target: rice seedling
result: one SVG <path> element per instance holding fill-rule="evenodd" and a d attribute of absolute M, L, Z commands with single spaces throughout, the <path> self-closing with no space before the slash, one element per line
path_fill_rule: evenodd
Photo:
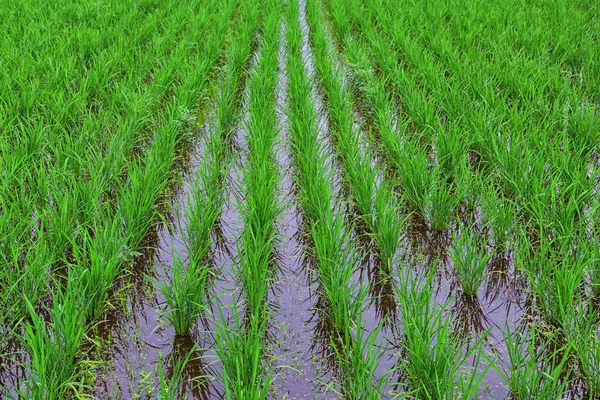
<path fill-rule="evenodd" d="M 600 293 L 600 247 L 591 244 L 589 247 L 590 262 L 589 262 L 587 270 L 587 274 L 589 277 L 594 295 L 598 296 Z"/>
<path fill-rule="evenodd" d="M 223 382 L 225 392 L 223 396 L 227 399 L 241 399 L 245 398 L 262 399 L 267 398 L 272 380 L 272 373 L 263 357 L 265 352 L 264 335 L 267 329 L 268 317 L 268 310 L 265 303 L 262 307 L 262 313 L 258 315 L 253 313 L 245 322 L 237 313 L 240 304 L 236 300 L 232 305 L 231 321 L 227 322 L 227 317 L 219 304 L 218 307 L 218 314 L 215 326 L 215 351 L 223 366 L 223 373 L 221 378 Z"/>
<path fill-rule="evenodd" d="M 165 313 L 166 318 L 170 325 L 174 328 L 176 335 L 183 336 L 190 335 L 196 324 L 198 318 L 206 310 L 208 286 L 207 288 L 208 268 L 203 268 L 199 265 L 190 263 L 186 269 L 180 256 L 176 255 L 173 261 L 172 268 L 172 276 L 171 280 L 167 282 L 161 281 L 155 281 L 155 285 L 159 289 L 166 300 L 167 309 Z"/>
<path fill-rule="evenodd" d="M 579 311 L 581 316 L 577 324 L 577 328 L 568 336 L 568 342 L 572 350 L 576 353 L 579 365 L 581 375 L 587 387 L 588 394 L 592 398 L 597 397 L 600 393 L 600 338 L 598 334 L 598 324 L 592 307 L 586 312 L 580 307 Z"/>
<path fill-rule="evenodd" d="M 243 69 L 237 63 L 246 64 L 249 59 L 253 40 L 250 31 L 256 29 L 257 15 L 252 18 L 246 18 L 246 24 L 240 31 L 237 41 L 232 43 L 229 55 L 231 60 L 221 78 L 222 88 L 217 101 L 217 116 L 216 127 L 210 127 L 206 141 L 205 156 L 201 160 L 194 179 L 188 207 L 184 211 L 186 218 L 185 234 L 188 257 L 188 264 L 186 268 L 178 254 L 173 260 L 173 276 L 169 282 L 155 280 L 155 284 L 161 291 L 167 302 L 166 319 L 174 328 L 177 335 L 190 335 L 196 325 L 197 319 L 207 308 L 210 277 L 209 269 L 206 264 L 211 242 L 211 233 L 221 213 L 224 202 L 225 179 L 231 166 L 232 155 L 229 142 L 240 109 L 238 96 L 240 87 L 244 80 Z M 255 11 L 246 9 L 247 14 Z M 246 54 L 243 58 L 239 54 Z"/>
<path fill-rule="evenodd" d="M 484 223 L 491 228 L 495 246 L 497 250 L 501 252 L 505 251 L 517 216 L 512 202 L 502 198 L 502 195 L 491 185 L 485 189 L 482 198 L 482 211 Z"/>
<path fill-rule="evenodd" d="M 463 293 L 467 295 L 477 295 L 487 276 L 486 267 L 492 255 L 486 250 L 486 244 L 482 243 L 472 226 L 466 225 L 459 231 L 452 234 L 452 247 L 450 251 L 450 257 L 457 271 L 458 277 Z"/>
<path fill-rule="evenodd" d="M 460 170 L 458 170 L 466 153 L 465 144 L 461 139 L 458 127 L 452 125 L 446 130 L 439 130 L 437 136 L 435 143 L 435 150 L 441 172 L 449 181 L 456 180 L 459 175 L 460 177 Z"/>
<path fill-rule="evenodd" d="M 105 202 L 99 202 L 105 195 L 107 175 L 99 172 L 104 168 L 96 146 L 87 151 L 83 149 L 85 138 L 76 136 L 51 144 L 56 155 L 56 164 L 47 166 L 53 173 L 52 178 L 40 183 L 48 185 L 50 199 L 46 205 L 48 209 L 38 209 L 36 215 L 49 221 L 47 238 L 54 248 L 58 271 L 67 270 L 64 289 L 58 289 L 53 295 L 53 302 L 68 299 L 56 293 L 76 293 L 84 295 L 82 303 L 67 302 L 53 307 L 65 311 L 53 317 L 49 331 L 32 316 L 33 322 L 26 321 L 25 327 L 29 340 L 37 334 L 51 344 L 53 333 L 46 333 L 76 325 L 81 332 L 73 335 L 73 348 L 65 353 L 63 374 L 54 377 L 49 392 L 40 394 L 44 398 L 61 398 L 66 388 L 71 388 L 85 362 L 75 363 L 74 358 L 83 342 L 82 336 L 105 310 L 105 299 L 115 280 L 123 271 L 123 266 L 130 261 L 156 216 L 155 204 L 165 189 L 176 157 L 176 149 L 186 137 L 182 132 L 182 119 L 188 118 L 181 112 L 198 100 L 191 94 L 178 97 L 165 106 L 156 125 L 156 135 L 148 145 L 143 160 L 121 158 L 121 169 L 129 163 L 129 174 Z M 35 361 L 32 356 L 31 372 L 24 386 L 30 390 L 45 390 L 44 361 Z M 130 125 L 126 137 L 130 141 L 129 146 L 134 144 L 141 127 Z M 222 24 L 217 24 L 209 38 L 209 43 L 223 33 Z M 198 96 L 201 90 L 184 80 L 187 91 Z M 182 43 L 175 51 L 174 57 L 188 50 L 188 43 Z M 213 62 L 216 58 L 215 48 L 202 54 Z M 190 26 L 192 30 L 202 27 L 208 21 L 200 19 Z M 207 64 L 202 71 L 194 71 L 205 78 L 211 65 Z M 182 64 L 181 72 L 187 71 L 189 77 L 192 70 L 188 65 Z M 90 178 L 77 180 L 70 177 L 79 173 Z M 92 168 L 88 174 L 84 166 L 87 160 Z M 52 352 L 61 351 L 49 344 L 47 348 Z M 98 139 L 95 145 L 103 147 L 104 141 Z M 166 88 L 173 86 L 169 82 L 160 82 Z M 195 85 L 204 86 L 204 79 L 200 79 Z M 113 141 L 114 145 L 123 146 L 123 142 Z M 66 157 L 72 152 L 81 156 Z M 30 354 L 37 349 L 29 345 Z M 126 153 L 132 150 L 126 147 L 121 149 Z M 157 112 L 154 107 L 147 112 Z M 83 321 L 89 322 L 84 329 Z"/>
<path fill-rule="evenodd" d="M 277 134 L 277 117 L 275 113 L 279 40 L 279 28 L 281 16 L 280 3 L 268 0 L 264 5 L 264 20 L 261 26 L 262 36 L 257 60 L 249 76 L 248 119 L 245 126 L 248 149 L 244 167 L 243 186 L 243 196 L 238 205 L 244 224 L 240 239 L 239 251 L 240 257 L 236 270 L 240 282 L 245 308 L 244 318 L 240 318 L 239 303 L 234 303 L 231 313 L 234 320 L 228 323 L 220 307 L 216 330 L 217 354 L 224 368 L 222 377 L 225 385 L 225 397 L 239 399 L 251 398 L 266 399 L 272 380 L 269 361 L 266 357 L 266 331 L 270 313 L 266 297 L 275 272 L 270 268 L 273 264 L 276 233 L 274 225 L 282 207 L 273 201 L 277 196 L 279 178 L 273 152 Z"/>
<path fill-rule="evenodd" d="M 421 148 L 409 139 L 405 143 L 404 149 L 401 160 L 399 163 L 400 183 L 403 189 L 403 193 L 405 197 L 416 210 L 424 217 L 426 216 L 426 206 L 429 194 L 434 181 L 434 177 L 430 172 L 428 167 L 429 163 L 425 150 Z"/>
<path fill-rule="evenodd" d="M 374 239 L 378 254 L 385 268 L 389 271 L 397 247 L 403 220 L 399 218 L 392 187 L 384 177 L 384 173 L 374 164 L 370 148 L 366 143 L 363 149 L 360 144 L 365 142 L 362 133 L 362 127 L 354 113 L 354 105 L 349 88 L 345 86 L 346 74 L 341 64 L 337 65 L 335 61 L 337 57 L 330 43 L 330 36 L 324 27 L 319 27 L 311 38 L 313 43 L 314 65 L 323 91 L 327 114 L 331 125 L 335 147 L 340 157 L 345 180 L 348 184 L 354 204 L 359 213 L 360 221 L 366 225 L 369 235 Z"/>
<path fill-rule="evenodd" d="M 415 398 L 432 399 L 441 399 L 472 396 L 476 394 L 487 369 L 480 376 L 477 370 L 481 355 L 480 341 L 474 346 L 467 350 L 465 345 L 451 331 L 451 322 L 443 308 L 435 303 L 431 286 L 433 273 L 421 273 L 414 277 L 411 272 L 402 271 L 396 289 L 398 297 L 403 329 L 401 340 L 403 354 L 399 364 L 403 384 L 412 392 Z M 463 363 L 474 354 L 476 365 L 469 371 L 462 371 Z"/>
<path fill-rule="evenodd" d="M 83 305 L 74 292 L 54 292 L 52 307 L 49 311 L 52 324 L 48 325 L 36 311 L 28 299 L 24 299 L 30 314 L 31 324 L 25 325 L 25 333 L 20 339 L 31 357 L 30 368 L 30 379 L 18 395 L 22 397 L 33 399 L 58 399 L 63 398 L 70 392 L 76 393 L 82 388 L 78 378 L 80 362 L 78 358 L 81 344 L 84 337 L 83 318 L 84 314 L 75 311 Z"/>
<path fill-rule="evenodd" d="M 567 386 L 571 377 L 571 371 L 568 363 L 569 357 L 569 348 L 552 349 L 553 337 L 548 338 L 540 327 L 536 325 L 528 326 L 525 332 L 515 331 L 507 324 L 505 332 L 503 332 L 504 342 L 507 348 L 508 364 L 505 368 L 501 368 L 494 363 L 492 364 L 507 386 L 512 396 L 518 399 L 534 399 L 552 397 L 562 398 L 566 392 Z"/>
<path fill-rule="evenodd" d="M 448 185 L 442 177 L 438 166 L 430 173 L 433 175 L 432 184 L 428 190 L 429 192 L 428 196 L 425 200 L 425 209 L 427 221 L 430 227 L 438 231 L 442 231 L 449 227 L 455 215 L 459 205 L 462 200 L 463 194 L 461 190 L 463 189 L 454 184 Z"/>
<path fill-rule="evenodd" d="M 549 241 L 542 239 L 538 249 L 533 250 L 528 242 L 524 239 L 519 241 L 522 248 L 517 251 L 517 261 L 522 267 L 536 296 L 537 305 L 547 321 L 562 329 L 567 336 L 576 329 L 577 313 L 578 306 L 583 302 L 583 296 L 581 286 L 586 265 L 586 258 L 580 258 L 564 247 L 557 250 L 553 249 Z"/>

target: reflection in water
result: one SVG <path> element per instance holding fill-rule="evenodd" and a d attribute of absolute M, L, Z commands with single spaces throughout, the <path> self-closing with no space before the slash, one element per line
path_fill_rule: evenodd
<path fill-rule="evenodd" d="M 481 333 L 490 326 L 490 321 L 485 312 L 477 296 L 466 295 L 462 293 L 458 293 L 454 299 L 454 303 L 451 310 L 454 331 L 463 339 L 467 339 L 473 336 L 473 335 Z"/>
<path fill-rule="evenodd" d="M 196 341 L 189 337 L 176 337 L 173 344 L 172 350 L 165 361 L 166 365 L 167 377 L 171 379 L 174 372 L 178 372 L 176 367 L 178 362 L 184 360 L 188 360 L 183 369 L 183 376 L 179 377 L 182 383 L 178 390 L 179 397 L 183 398 L 191 396 L 195 399 L 203 400 L 214 398 L 219 398 L 223 396 L 213 384 L 210 377 L 215 376 L 215 372 L 205 363 L 206 357 L 198 346 Z"/>

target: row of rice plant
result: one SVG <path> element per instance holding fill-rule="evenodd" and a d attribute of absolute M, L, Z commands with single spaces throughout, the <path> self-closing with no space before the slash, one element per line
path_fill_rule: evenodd
<path fill-rule="evenodd" d="M 267 352 L 268 346 L 266 334 L 270 315 L 267 293 L 277 273 L 275 267 L 276 221 L 282 209 L 276 200 L 278 196 L 279 173 L 275 159 L 274 148 L 278 135 L 278 119 L 275 111 L 278 76 L 278 54 L 280 43 L 281 4 L 276 1 L 260 2 L 263 21 L 257 59 L 249 76 L 248 89 L 247 119 L 244 125 L 246 144 L 243 177 L 242 197 L 238 201 L 238 208 L 243 221 L 243 229 L 238 243 L 239 259 L 236 263 L 236 276 L 239 280 L 243 305 L 235 299 L 228 321 L 220 307 L 215 334 L 216 344 L 215 349 L 223 368 L 222 378 L 225 390 L 224 397 L 230 399 L 263 399 L 267 397 L 272 381 L 272 374 Z"/>
<path fill-rule="evenodd" d="M 569 216 L 569 208 L 563 209 L 560 212 L 558 208 L 550 206 L 548 202 L 540 204 L 540 199 L 544 200 L 544 196 L 539 196 L 545 193 L 556 193 L 556 190 L 544 187 L 543 191 L 541 188 L 536 191 L 538 193 L 532 201 L 530 193 L 526 195 L 520 195 L 518 199 L 520 203 L 524 203 L 522 208 L 528 211 L 529 216 L 534 215 L 534 218 L 538 220 L 537 226 L 541 227 L 544 226 L 556 226 L 553 230 L 560 228 L 562 232 L 560 232 L 554 237 L 569 237 L 571 242 L 573 236 L 575 227 L 573 224 L 574 219 Z M 584 265 L 592 265 L 595 258 L 592 252 L 584 248 L 583 251 L 583 255 L 580 260 L 587 260 L 587 262 L 582 263 L 580 262 L 570 263 L 569 267 L 562 269 L 565 273 L 562 278 L 559 277 L 561 283 L 561 287 L 566 287 L 571 288 L 566 291 L 563 289 L 552 288 L 551 286 L 546 286 L 542 289 L 541 287 L 537 289 L 533 287 L 539 295 L 539 299 L 547 300 L 554 304 L 568 302 L 564 305 L 570 305 L 571 309 L 578 303 L 577 296 L 573 296 L 581 284 L 583 275 L 582 272 L 585 267 Z M 570 188 L 569 193 L 574 193 L 576 197 L 571 199 L 577 199 L 580 208 L 582 204 L 589 204 L 585 200 L 588 196 L 589 190 L 585 187 L 594 181 L 593 176 L 590 180 L 583 178 L 581 171 L 582 162 L 574 165 L 572 170 L 571 166 L 568 161 L 564 161 L 560 168 L 563 169 L 571 169 L 573 172 L 568 173 L 568 177 L 575 180 L 573 181 L 578 185 L 574 188 Z M 543 283 L 553 284 L 547 280 L 550 279 L 554 282 L 554 278 L 549 278 L 555 275 L 553 272 L 556 268 L 542 269 L 536 268 L 536 277 Z M 585 160 L 589 158 L 589 153 L 580 154 L 574 153 L 577 155 L 568 155 L 568 160 L 572 157 L 580 160 L 584 160 L 583 165 L 585 165 Z M 538 261 L 552 259 L 550 252 L 546 251 L 541 253 Z M 495 218 L 500 227 L 508 225 L 504 223 L 508 218 L 503 218 L 505 215 L 500 214 L 499 218 Z M 565 159 L 563 150 L 561 147 L 561 151 L 551 150 L 551 154 L 554 153 L 558 159 Z M 591 350 L 585 353 L 588 354 L 592 354 L 591 360 L 598 358 L 593 355 L 597 353 L 597 350 L 593 350 L 593 346 L 585 346 L 585 348 Z M 578 146 L 567 145 L 567 149 L 578 148 L 582 151 L 589 152 L 589 147 L 583 146 L 584 147 Z M 519 187 L 518 191 L 523 191 L 525 185 L 515 185 L 514 180 L 505 181 L 513 187 Z M 467 251 L 461 258 L 459 253 L 461 249 L 460 246 L 454 254 L 457 260 L 469 255 Z M 523 163 L 518 161 L 515 158 L 514 166 L 520 170 L 522 171 L 522 167 L 516 167 L 519 164 L 523 165 Z M 592 332 L 593 330 L 588 327 L 590 323 L 583 323 L 588 326 L 582 328 L 583 331 Z M 503 236 L 504 229 L 497 229 L 498 235 L 501 239 Z M 590 357 L 585 357 L 586 359 L 583 363 L 590 365 Z M 559 181 L 555 179 L 554 187 L 558 188 L 560 185 Z M 482 264 L 478 262 L 473 262 L 468 264 L 481 266 Z M 570 200 L 567 203 L 567 207 L 571 204 L 575 206 L 574 201 Z M 594 382 L 589 380 L 588 385 L 593 388 L 594 386 Z M 469 241 L 468 237 L 473 235 L 469 234 L 461 241 Z M 583 137 L 590 136 L 584 131 L 581 133 Z M 566 202 L 553 200 L 555 203 L 563 204 Z M 548 213 L 548 210 L 555 210 L 554 215 Z M 469 240 L 474 243 L 469 247 L 477 246 L 473 239 Z M 541 182 L 542 178 L 535 178 L 535 182 Z M 576 211 L 571 208 L 571 216 L 578 211 Z M 440 94 L 444 92 L 441 86 L 438 92 Z M 568 280 L 564 282 L 564 276 L 569 275 Z M 561 174 L 557 173 L 552 175 L 559 178 Z M 584 317 L 582 321 L 589 321 L 589 318 Z M 588 367 L 583 369 L 591 370 L 594 367 Z M 480 270 L 480 268 L 473 268 L 473 271 Z M 563 233 L 565 229 L 568 229 L 567 234 Z M 475 274 L 474 277 L 480 276 L 479 274 Z M 589 373 L 584 372 L 584 375 L 589 375 Z M 537 137 L 543 137 L 542 133 Z M 559 211 L 562 215 L 556 215 Z M 467 249 L 463 245 L 462 250 Z M 560 314 L 560 312 L 554 312 L 554 314 Z M 579 242 L 585 242 L 585 240 L 580 240 Z M 593 335 L 590 337 L 597 337 L 597 335 Z M 484 260 L 479 257 L 482 263 Z M 471 255 L 475 255 L 477 253 L 471 253 Z M 542 306 L 543 311 L 546 307 Z M 548 128 L 544 126 L 541 129 Z M 545 164 L 541 163 L 540 167 Z M 564 323 L 570 320 L 565 320 Z M 526 241 L 528 239 L 524 236 Z M 524 176 L 522 172 L 520 174 Z M 523 254 L 526 254 L 523 250 Z M 549 314 L 547 310 L 546 314 Z M 564 172 L 562 174 L 564 177 Z"/>
<path fill-rule="evenodd" d="M 308 27 L 320 26 L 318 4 L 308 3 L 305 12 L 304 3 L 290 2 L 288 6 L 287 32 L 288 52 L 288 114 L 295 171 L 294 179 L 299 189 L 299 202 L 309 224 L 319 285 L 326 301 L 321 312 L 328 328 L 325 339 L 335 360 L 338 388 L 334 381 L 328 385 L 345 398 L 380 398 L 385 377 L 375 377 L 381 353 L 374 344 L 378 329 L 368 335 L 364 332 L 365 328 L 362 315 L 365 305 L 365 286 L 353 282 L 352 277 L 358 262 L 354 249 L 355 244 L 351 238 L 351 222 L 345 217 L 340 199 L 334 199 L 332 188 L 333 182 L 332 167 L 327 160 L 326 149 L 319 140 L 317 118 L 312 84 L 307 74 L 313 60 L 303 58 L 302 51 L 305 39 L 302 34 L 301 23 L 308 20 Z M 325 33 L 321 26 L 320 35 Z"/>
<path fill-rule="evenodd" d="M 354 113 L 354 104 L 349 90 L 344 81 L 344 72 L 341 65 L 336 65 L 336 57 L 331 41 L 324 28 L 311 27 L 314 33 L 311 37 L 316 71 L 323 91 L 330 130 L 333 135 L 336 149 L 339 155 L 345 179 L 352 197 L 352 204 L 356 209 L 360 217 L 360 223 L 366 227 L 367 233 L 375 243 L 378 256 L 385 271 L 389 273 L 397 251 L 403 221 L 399 215 L 399 208 L 393 192 L 393 184 L 386 179 L 384 172 L 375 166 L 370 148 L 364 140 L 361 141 L 361 131 L 363 127 L 356 119 Z"/>
<path fill-rule="evenodd" d="M 58 280 L 52 284 L 52 297 L 48 323 L 32 302 L 26 298 L 31 320 L 25 320 L 22 342 L 30 357 L 28 381 L 24 384 L 21 395 L 31 398 L 61 398 L 66 392 L 77 389 L 81 363 L 85 358 L 80 353 L 86 331 L 101 315 L 106 305 L 105 298 L 133 251 L 137 250 L 156 216 L 155 204 L 166 188 L 176 156 L 177 149 L 185 138 L 184 134 L 187 115 L 181 113 L 192 109 L 199 99 L 210 71 L 215 62 L 228 24 L 227 20 L 218 20 L 211 27 L 204 50 L 190 53 L 189 42 L 182 41 L 174 51 L 172 65 L 181 64 L 181 69 L 175 69 L 171 72 L 181 76 L 181 82 L 171 88 L 174 96 L 162 105 L 163 109 L 153 124 L 154 137 L 148 145 L 143 159 L 128 164 L 128 178 L 115 194 L 113 202 L 95 204 L 109 185 L 105 182 L 114 177 L 98 175 L 101 170 L 91 171 L 91 180 L 84 180 L 87 191 L 81 200 L 71 197 L 73 192 L 60 190 L 51 193 L 52 201 L 63 207 L 56 219 L 51 217 L 43 221 L 58 222 L 48 227 L 58 240 L 63 241 L 62 251 L 66 250 L 65 263 L 54 271 Z M 93 205 L 89 210 L 99 210 L 90 220 L 79 220 L 77 210 L 86 204 Z M 197 19 L 188 33 L 192 35 L 210 26 L 209 20 Z M 111 158 L 92 153 L 101 165 Z M 136 129 L 130 128 L 128 140 L 135 142 Z M 70 152 L 60 148 L 57 154 L 68 159 Z M 64 203 L 55 195 L 64 194 Z M 70 206 L 75 212 L 73 216 L 69 214 Z M 74 166 L 66 164 L 69 170 Z"/>
<path fill-rule="evenodd" d="M 419 81 L 408 77 L 398 66 L 393 52 L 382 51 L 385 45 L 360 10 L 362 6 L 355 4 L 343 4 L 339 2 L 329 2 L 329 10 L 342 44 L 348 55 L 350 64 L 357 82 L 355 86 L 362 92 L 371 110 L 371 116 L 382 142 L 381 146 L 391 167 L 396 171 L 405 196 L 411 206 L 423 216 L 430 228 L 441 231 L 449 227 L 454 218 L 459 205 L 463 200 L 467 201 L 472 182 L 464 172 L 467 167 L 465 150 L 456 147 L 455 134 L 452 128 L 442 124 L 427 100 L 418 89 Z M 367 88 L 364 81 L 372 71 L 371 67 L 366 69 L 369 51 L 361 50 L 363 37 L 374 47 L 381 72 L 385 77 L 385 86 L 378 83 Z M 394 106 L 390 107 L 397 98 L 398 93 L 405 108 L 397 121 L 395 119 Z M 385 93 L 386 86 L 390 85 L 403 90 L 395 92 L 393 97 Z M 394 134 L 394 124 L 396 130 L 411 133 L 400 137 Z M 435 149 L 436 157 L 430 160 L 429 154 L 430 148 Z M 354 38 L 353 30 L 358 30 L 360 37 Z M 343 9 L 351 9 L 351 13 L 343 13 Z M 380 111 L 374 110 L 375 100 Z"/>
<path fill-rule="evenodd" d="M 191 186 L 191 193 L 184 216 L 185 226 L 184 242 L 187 252 L 187 268 L 181 258 L 176 256 L 173 263 L 173 278 L 167 282 L 157 282 L 160 289 L 167 302 L 167 320 L 173 327 L 177 335 L 190 335 L 196 325 L 198 317 L 205 311 L 209 302 L 210 285 L 218 278 L 219 270 L 211 271 L 210 254 L 213 230 L 221 215 L 225 200 L 226 179 L 230 172 L 235 154 L 233 150 L 233 135 L 237 127 L 241 106 L 243 89 L 247 76 L 246 68 L 256 42 L 255 35 L 258 29 L 259 14 L 254 3 L 245 2 L 240 6 L 238 18 L 243 22 L 234 33 L 225 56 L 224 65 L 214 88 L 216 96 L 214 121 L 209 119 L 207 136 L 203 143 L 202 153 Z M 230 12 L 227 17 L 233 17 Z"/>

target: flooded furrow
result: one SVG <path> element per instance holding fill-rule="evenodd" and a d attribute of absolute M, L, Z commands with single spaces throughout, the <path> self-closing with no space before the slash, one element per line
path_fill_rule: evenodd
<path fill-rule="evenodd" d="M 287 46 L 285 35 L 286 26 L 284 22 L 281 27 L 281 45 L 278 60 L 280 72 L 277 90 L 277 110 L 279 118 L 280 132 L 279 142 L 275 150 L 275 157 L 281 173 L 279 203 L 284 205 L 284 210 L 278 221 L 279 226 L 277 251 L 280 274 L 270 294 L 275 310 L 272 317 L 273 325 L 271 334 L 274 338 L 273 351 L 277 366 L 277 370 L 273 384 L 273 398 L 299 399 L 304 398 L 317 398 L 319 374 L 310 350 L 312 346 L 315 325 L 311 320 L 311 315 L 315 307 L 314 293 L 317 287 L 309 278 L 307 264 L 308 260 L 303 248 L 303 237 L 306 233 L 302 227 L 302 213 L 296 201 L 296 191 L 292 176 L 292 156 L 289 150 L 291 144 L 289 138 L 289 123 L 286 113 L 286 93 L 288 89 L 285 50 Z"/>
<path fill-rule="evenodd" d="M 393 192 L 384 177 L 384 173 L 376 162 L 373 149 L 368 139 L 366 119 L 359 112 L 356 106 L 350 110 L 352 121 L 351 132 L 339 133 L 356 135 L 356 140 L 349 154 L 355 151 L 356 157 L 353 161 L 362 165 L 353 167 L 367 169 L 373 176 L 360 178 L 370 180 L 372 185 L 368 204 L 372 207 L 370 212 L 361 211 L 355 206 L 350 205 L 345 211 L 348 219 L 353 222 L 353 239 L 356 243 L 355 253 L 358 258 L 357 267 L 353 275 L 353 283 L 359 287 L 364 285 L 368 287 L 368 299 L 367 306 L 362 313 L 362 327 L 365 331 L 364 335 L 377 335 L 372 343 L 372 349 L 364 349 L 368 352 L 375 351 L 380 355 L 374 377 L 376 381 L 387 382 L 380 388 L 385 395 L 391 395 L 394 386 L 388 382 L 387 376 L 395 367 L 396 360 L 394 345 L 394 338 L 397 327 L 397 306 L 395 294 L 394 258 L 383 261 L 380 256 L 382 250 L 374 237 L 381 234 L 379 222 L 376 218 L 380 218 L 382 210 L 392 210 L 396 213 L 400 210 L 399 203 L 394 196 L 380 197 L 384 191 Z M 325 27 L 326 33 L 332 55 L 334 71 L 340 75 L 341 85 L 341 93 L 346 92 L 350 93 L 352 84 L 346 63 L 335 51 L 335 42 L 331 34 L 331 27 Z M 342 157 L 342 143 L 335 143 L 330 151 Z M 351 195 L 351 181 L 344 180 L 346 191 L 346 197 Z M 354 106 L 354 97 L 349 93 L 349 100 Z M 396 222 L 401 217 L 397 213 Z"/>

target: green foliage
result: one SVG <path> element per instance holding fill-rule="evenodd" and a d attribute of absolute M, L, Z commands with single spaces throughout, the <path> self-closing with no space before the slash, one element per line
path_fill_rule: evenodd
<path fill-rule="evenodd" d="M 467 225 L 462 227 L 460 230 L 452 235 L 452 248 L 450 251 L 450 257 L 457 272 L 458 277 L 463 293 L 469 295 L 477 295 L 487 276 L 486 268 L 491 256 L 486 247 L 486 243 L 481 241 L 472 226 Z"/>
<path fill-rule="evenodd" d="M 572 372 L 568 365 L 569 355 L 569 348 L 553 348 L 552 338 L 546 338 L 544 332 L 539 326 L 535 325 L 528 327 L 525 333 L 512 330 L 507 324 L 506 331 L 502 334 L 507 348 L 508 364 L 504 369 L 494 366 L 510 390 L 511 394 L 519 399 L 534 399 L 552 397 L 562 398 L 566 391 Z"/>
<path fill-rule="evenodd" d="M 479 387 L 487 369 L 483 373 L 477 372 L 482 350 L 480 341 L 468 349 L 451 331 L 451 320 L 445 310 L 434 302 L 432 287 L 433 272 L 413 276 L 411 272 L 401 272 L 396 290 L 398 295 L 403 328 L 403 334 L 401 341 L 404 350 L 400 368 L 404 383 L 409 390 L 413 390 L 416 399 L 444 399 L 462 397 L 468 398 L 478 392 Z M 475 364 L 472 370 L 462 371 L 463 362 L 475 354 Z"/>
<path fill-rule="evenodd" d="M 184 336 L 190 335 L 196 325 L 197 319 L 206 309 L 208 286 L 207 288 L 208 267 L 192 263 L 185 267 L 179 255 L 176 255 L 173 261 L 172 270 L 172 277 L 170 281 L 155 281 L 155 284 L 166 300 L 167 308 L 165 315 L 168 322 L 174 328 L 176 335 Z"/>
<path fill-rule="evenodd" d="M 449 254 L 464 294 L 477 296 L 487 277 L 488 246 L 511 262 L 507 276 L 524 276 L 530 316 L 538 320 L 522 334 L 509 325 L 504 336 L 510 368 L 495 367 L 515 398 L 557 398 L 565 395 L 569 382 L 578 381 L 585 396 L 600 397 L 597 299 L 600 292 L 600 253 L 598 223 L 600 64 L 598 7 L 593 1 L 443 1 L 344 0 L 106 1 L 44 2 L 8 0 L 1 2 L 0 147 L 0 348 L 16 337 L 26 351 L 24 380 L 5 383 L 4 394 L 36 399 L 60 399 L 88 395 L 90 329 L 103 318 L 115 293 L 129 290 L 119 280 L 138 271 L 133 267 L 140 250 L 153 244 L 148 240 L 180 179 L 174 174 L 189 146 L 202 143 L 180 229 L 187 258 L 174 257 L 172 275 L 155 283 L 166 299 L 165 317 L 179 335 L 190 335 L 200 314 L 210 314 L 210 288 L 221 266 L 211 270 L 211 251 L 232 167 L 238 160 L 242 178 L 238 208 L 242 221 L 234 270 L 239 297 L 227 318 L 222 311 L 216 318 L 216 352 L 224 368 L 222 374 L 226 398 L 267 398 L 274 378 L 267 339 L 269 322 L 268 292 L 277 278 L 276 259 L 282 174 L 275 157 L 282 137 L 290 150 L 296 201 L 308 227 L 305 251 L 311 258 L 323 307 L 319 312 L 331 328 L 324 339 L 336 363 L 331 386 L 341 398 L 381 399 L 388 375 L 379 370 L 387 320 L 368 332 L 369 290 L 358 278 L 362 256 L 372 250 L 385 281 L 393 283 L 404 251 L 405 205 L 425 220 L 428 235 L 446 232 L 453 238 Z M 407 395 L 416 398 L 477 398 L 484 374 L 462 370 L 466 362 L 483 358 L 479 337 L 472 348 L 459 341 L 451 331 L 446 305 L 435 305 L 433 276 L 402 274 L 394 297 L 399 299 L 402 358 L 398 370 Z M 177 398 L 187 358 L 176 362 L 171 376 L 159 364 L 157 397 Z M 276 107 L 279 78 L 287 82 L 284 125 Z M 246 135 L 241 149 L 233 142 L 240 132 Z M 204 118 L 212 106 L 215 120 Z M 207 124 L 206 136 L 196 135 Z"/>

